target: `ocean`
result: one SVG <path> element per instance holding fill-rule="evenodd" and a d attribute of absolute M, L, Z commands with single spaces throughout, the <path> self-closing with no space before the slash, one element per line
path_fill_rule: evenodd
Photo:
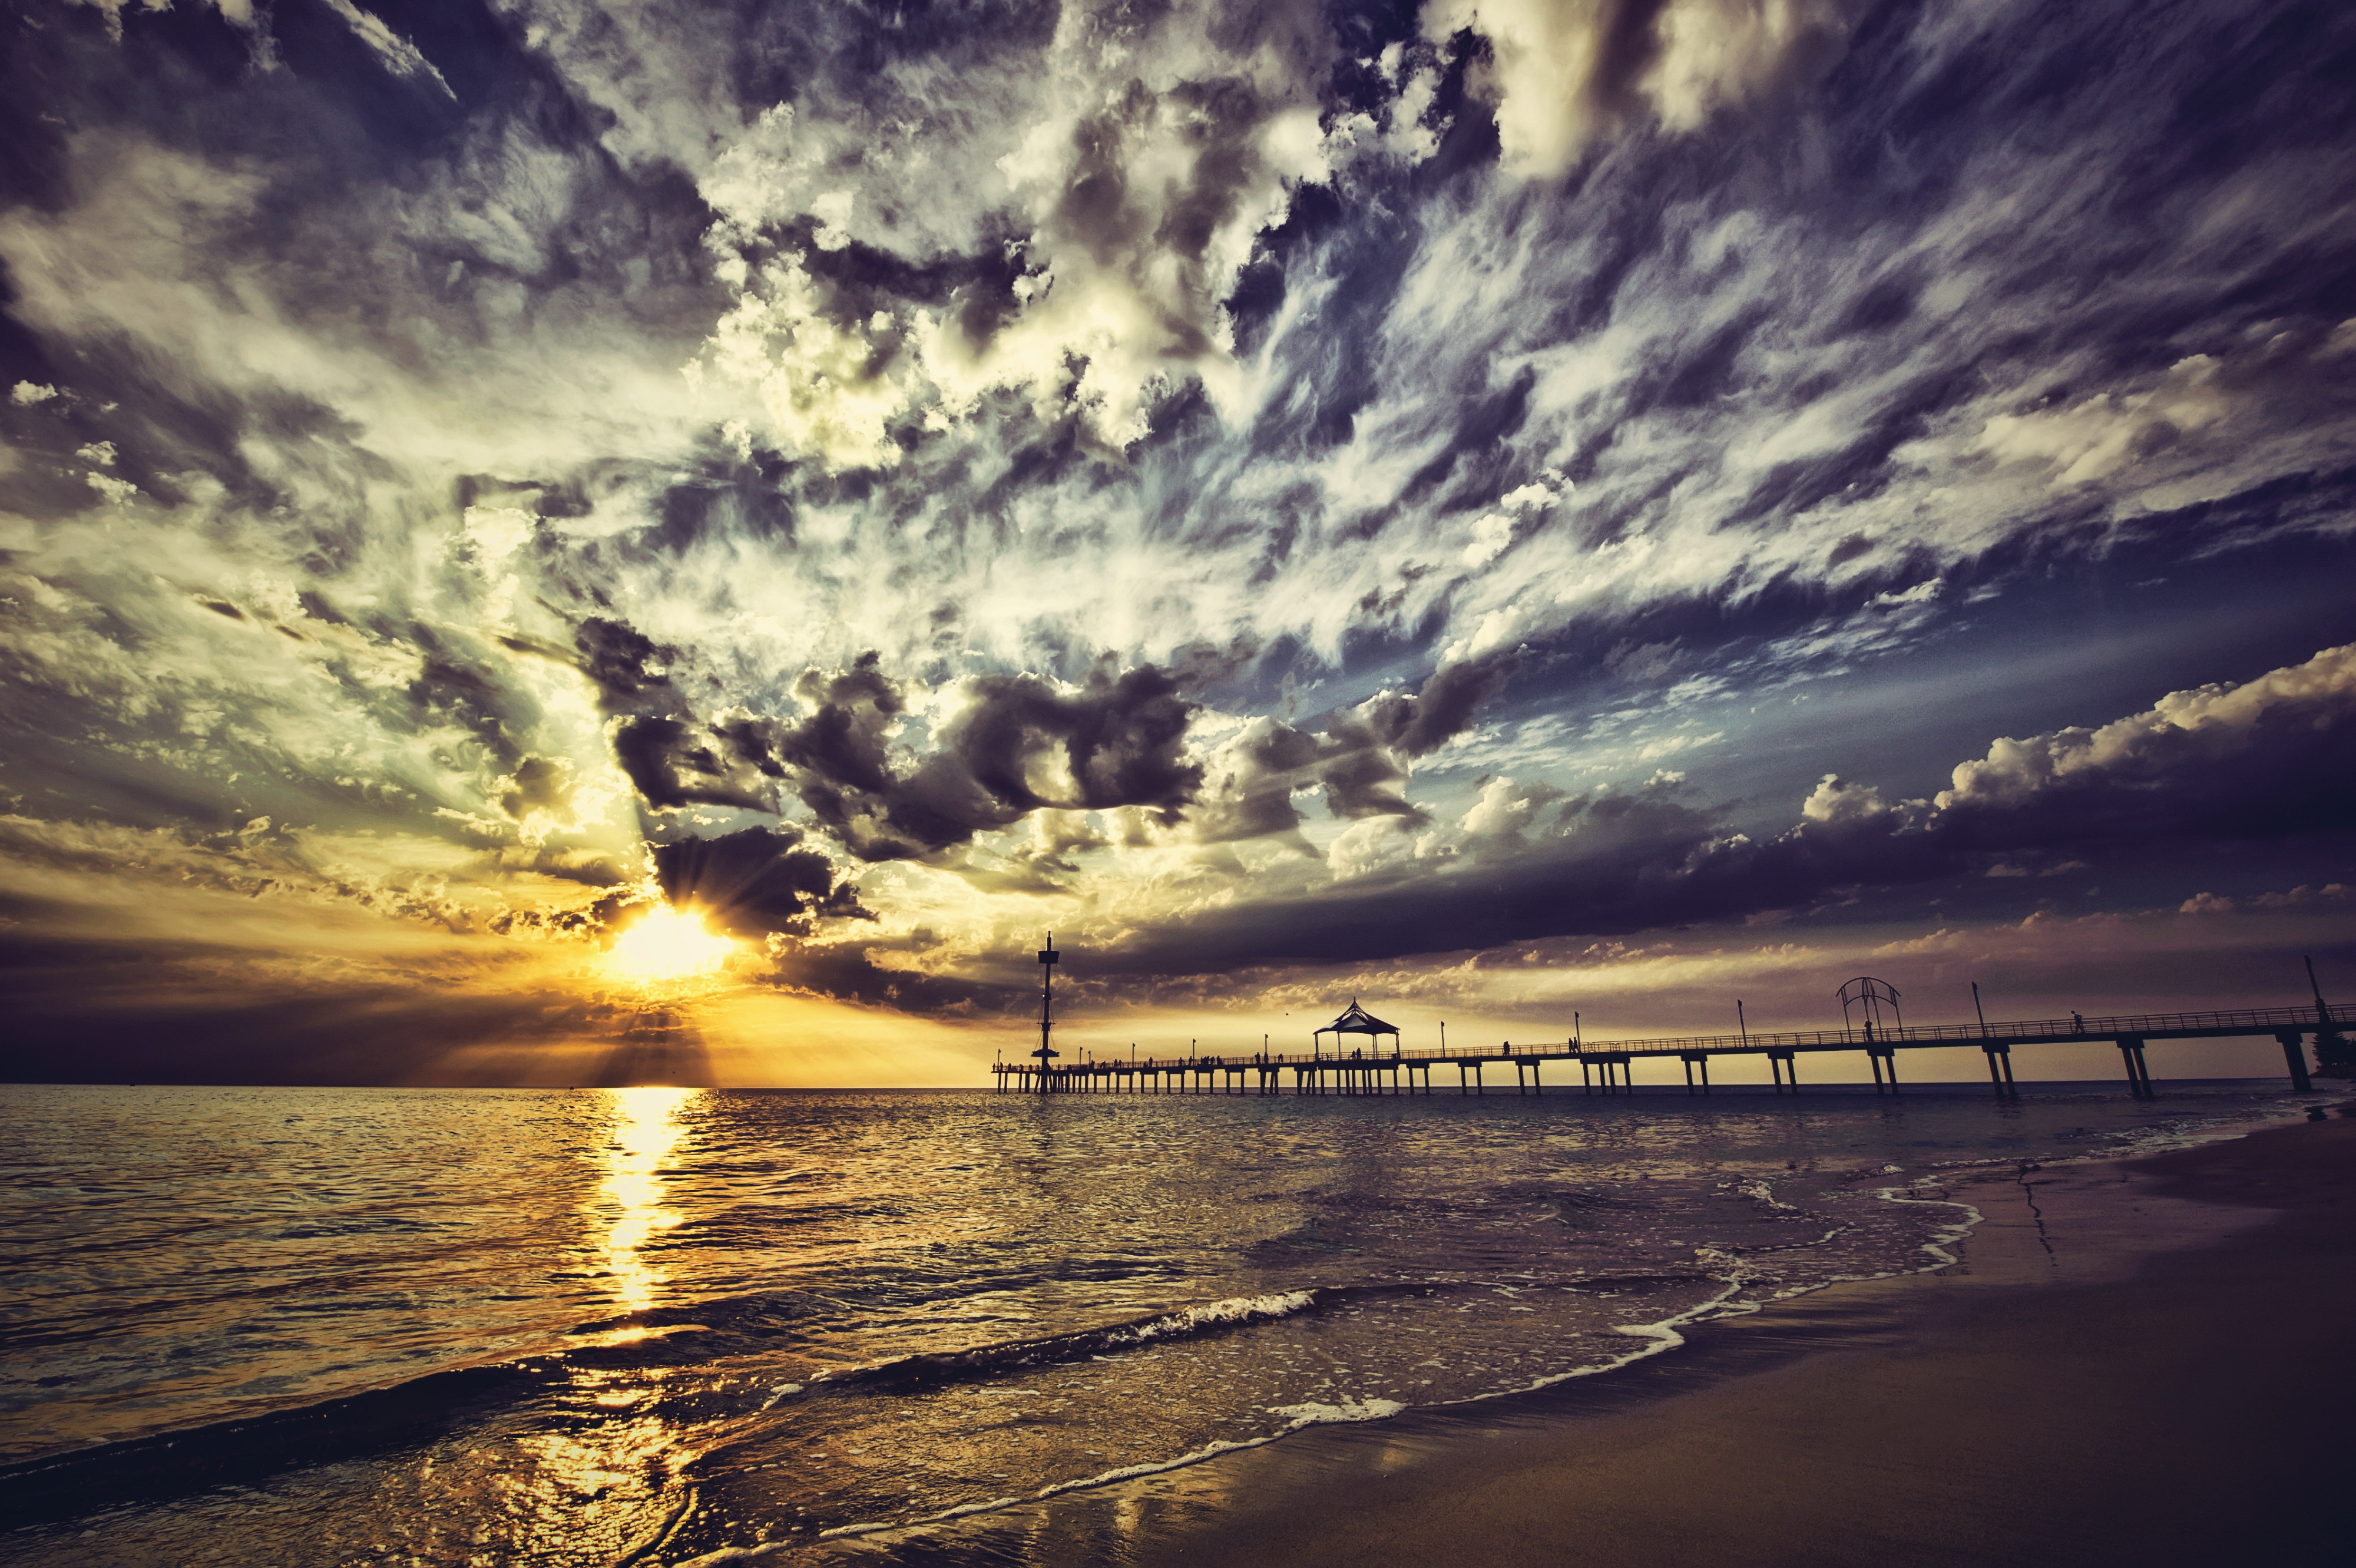
<path fill-rule="evenodd" d="M 14 1563 L 667 1563 L 968 1512 L 1146 1471 L 1303 1429 L 1523 1391 L 1676 1348 L 1682 1326 L 1833 1282 L 1938 1266 L 1975 1217 L 1940 1187 L 1958 1165 L 2093 1157 L 2212 1136 L 2315 1104 L 2268 1082 L 2204 1082 L 2136 1102 L 2115 1086 L 2033 1085 L 2018 1103 L 1957 1085 L 1859 1090 L 1334 1098 L 1019 1096 L 958 1091 L 302 1090 L 15 1086 L 0 1091 L 0 1560 Z"/>

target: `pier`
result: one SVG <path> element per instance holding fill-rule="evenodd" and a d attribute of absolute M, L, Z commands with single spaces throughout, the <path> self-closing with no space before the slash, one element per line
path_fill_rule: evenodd
<path fill-rule="evenodd" d="M 2146 1052 L 2155 1041 L 2272 1036 L 2281 1046 L 2293 1091 L 2310 1090 L 2307 1036 L 2333 1036 L 2356 1025 L 2356 1006 L 2322 1004 L 2289 1007 L 1909 1026 L 1875 1021 L 1837 1030 L 1599 1040 L 1578 1038 L 1467 1049 L 1401 1050 L 1395 1030 L 1357 1012 L 1394 1041 L 1391 1048 L 1134 1058 L 1063 1061 L 1044 1044 L 1032 1062 L 997 1062 L 992 1067 L 994 1088 L 1001 1092 L 1273 1095 L 1430 1095 L 1436 1069 L 1444 1069 L 1438 1090 L 1485 1094 L 1494 1069 L 1500 1092 L 1634 1093 L 1631 1068 L 1641 1059 L 1675 1058 L 1683 1066 L 1685 1082 L 1652 1089 L 1653 1093 L 1709 1094 L 1711 1062 L 1724 1058 L 1766 1058 L 1776 1094 L 1801 1092 L 1801 1058 L 1861 1053 L 1877 1093 L 1899 1093 L 1901 1052 L 1932 1047 L 1974 1047 L 1984 1054 L 1993 1091 L 1998 1098 L 2018 1098 L 2012 1057 L 2017 1048 L 2109 1042 L 2119 1051 L 2121 1073 L 2132 1096 L 2148 1100 L 2158 1093 Z"/>

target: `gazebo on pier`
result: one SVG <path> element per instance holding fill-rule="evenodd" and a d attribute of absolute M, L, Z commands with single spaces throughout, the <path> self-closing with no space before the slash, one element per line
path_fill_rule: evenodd
<path fill-rule="evenodd" d="M 1312 1050 L 1322 1055 L 1322 1036 L 1331 1033 L 1336 1036 L 1337 1058 L 1341 1050 L 1340 1035 L 1355 1034 L 1376 1037 L 1375 1055 L 1379 1058 L 1378 1037 L 1387 1035 L 1393 1038 L 1395 1058 L 1400 1050 L 1399 1032 L 1396 1026 L 1365 1012 L 1355 997 L 1348 1008 L 1332 1023 L 1312 1033 Z"/>

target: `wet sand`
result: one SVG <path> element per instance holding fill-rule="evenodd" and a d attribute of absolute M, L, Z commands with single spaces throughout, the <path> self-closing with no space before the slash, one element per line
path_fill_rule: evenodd
<path fill-rule="evenodd" d="M 1691 1345 L 1614 1374 L 1476 1407 L 1310 1433 L 1190 1467 L 927 1530 L 899 1532 L 790 1553 L 798 1561 L 933 1563 L 1161 1564 L 1621 1565 L 2204 1564 L 2298 1565 L 2356 1561 L 2356 1121 L 2335 1118 L 2126 1163 L 2002 1169 L 1944 1189 L 1986 1214 L 1957 1265 L 1932 1274 L 1843 1285 L 1694 1332 Z"/>

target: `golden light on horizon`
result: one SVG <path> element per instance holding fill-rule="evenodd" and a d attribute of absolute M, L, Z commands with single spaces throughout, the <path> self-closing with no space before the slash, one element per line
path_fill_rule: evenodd
<path fill-rule="evenodd" d="M 711 931 L 701 913 L 659 906 L 618 934 L 605 959 L 610 969 L 621 978 L 643 984 L 688 980 L 717 973 L 740 950 L 740 944 Z"/>

